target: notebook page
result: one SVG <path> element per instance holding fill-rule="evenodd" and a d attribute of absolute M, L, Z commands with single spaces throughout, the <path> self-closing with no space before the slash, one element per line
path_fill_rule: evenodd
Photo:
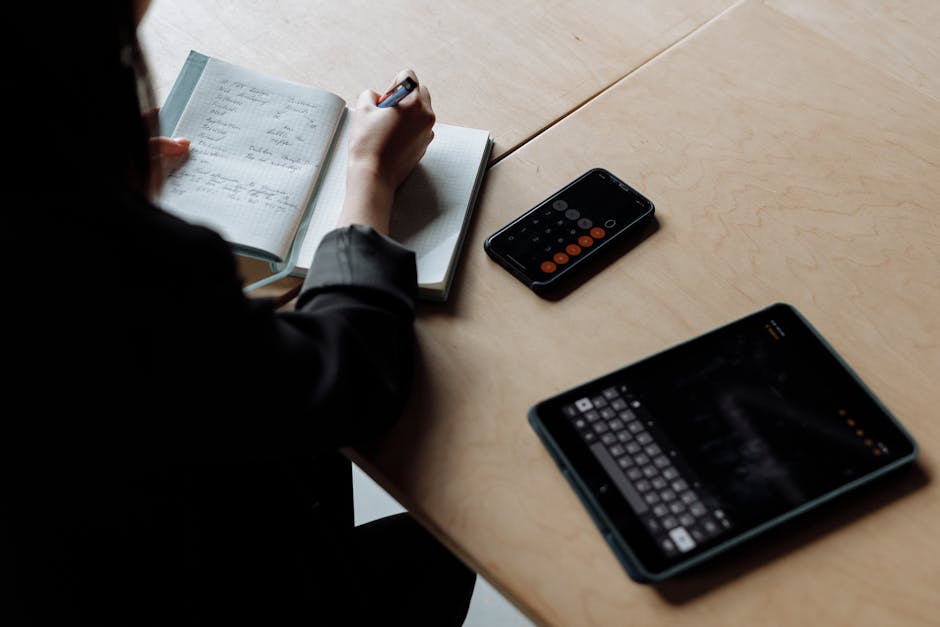
<path fill-rule="evenodd" d="M 443 281 L 451 264 L 467 212 L 482 157 L 488 147 L 489 135 L 487 131 L 440 124 L 434 126 L 435 136 L 422 159 L 397 192 L 390 230 L 391 237 L 416 253 L 419 285 L 433 285 Z M 335 152 L 316 198 L 314 212 L 301 251 L 297 268 L 308 269 L 321 238 L 333 228 L 341 207 L 345 190 L 347 139 L 344 129 L 336 145 Z"/>
<path fill-rule="evenodd" d="M 158 202 L 169 211 L 187 220 L 214 228 L 232 244 L 285 257 L 310 196 L 324 155 L 328 149 L 344 104 L 340 98 L 322 90 L 266 76 L 211 58 L 207 64 L 173 134 L 191 139 L 190 155 L 186 162 L 168 177 Z"/>

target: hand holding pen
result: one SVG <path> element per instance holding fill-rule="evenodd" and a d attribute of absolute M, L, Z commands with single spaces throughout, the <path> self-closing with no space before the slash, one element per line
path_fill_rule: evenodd
<path fill-rule="evenodd" d="M 370 90 L 362 92 L 351 115 L 351 122 L 348 153 L 346 197 L 338 226 L 356 223 L 371 225 L 381 232 L 387 233 L 395 191 L 421 159 L 432 139 L 435 116 L 427 87 L 420 84 L 413 71 L 406 70 L 399 73 L 389 89 L 382 95 Z"/>

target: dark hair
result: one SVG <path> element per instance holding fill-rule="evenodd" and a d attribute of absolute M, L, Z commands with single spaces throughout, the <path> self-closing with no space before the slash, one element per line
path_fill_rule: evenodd
<path fill-rule="evenodd" d="M 128 0 L 105 0 L 97 2 L 65 3 L 53 6 L 34 3 L 37 7 L 16 10 L 26 15 L 17 24 L 30 35 L 24 56 L 22 88 L 16 110 L 22 107 L 14 134 L 17 140 L 16 152 L 26 155 L 25 166 L 31 169 L 45 163 L 47 170 L 42 179 L 66 192 L 78 189 L 102 191 L 128 189 L 143 193 L 147 190 L 151 174 L 148 140 L 156 127 L 141 113 L 153 109 L 153 96 L 137 37 L 133 3 Z"/>

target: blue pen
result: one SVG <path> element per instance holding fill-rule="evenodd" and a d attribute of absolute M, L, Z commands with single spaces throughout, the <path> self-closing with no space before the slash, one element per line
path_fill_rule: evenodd
<path fill-rule="evenodd" d="M 414 90 L 417 86 L 417 82 L 409 77 L 407 77 L 379 99 L 376 107 L 383 108 L 392 107 L 398 104 L 398 102 Z"/>

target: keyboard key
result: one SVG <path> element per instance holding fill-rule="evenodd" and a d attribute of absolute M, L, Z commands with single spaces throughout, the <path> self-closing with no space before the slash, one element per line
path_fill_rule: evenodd
<path fill-rule="evenodd" d="M 648 465 L 642 468 L 643 475 L 648 478 L 651 478 L 658 475 L 658 471 L 653 465 Z"/>
<path fill-rule="evenodd" d="M 634 459 L 638 465 L 644 465 L 648 464 L 650 460 L 648 456 L 643 453 L 640 453 L 635 455 Z"/>
<path fill-rule="evenodd" d="M 677 527 L 670 530 L 669 533 L 670 537 L 680 552 L 686 552 L 694 548 L 696 544 L 692 537 L 687 532 L 684 527 Z"/>
<path fill-rule="evenodd" d="M 600 416 L 598 412 L 593 410 L 589 410 L 584 414 L 584 418 L 590 422 L 595 422 L 599 420 Z"/>
<path fill-rule="evenodd" d="M 644 496 L 645 501 L 646 499 L 647 504 L 652 505 L 657 503 L 660 501 L 660 497 L 655 491 L 649 491 Z"/>
<path fill-rule="evenodd" d="M 687 513 L 684 513 L 679 516 L 679 520 L 680 524 L 684 526 L 689 527 L 695 523 L 695 518 L 691 515 Z"/>
<path fill-rule="evenodd" d="M 651 484 L 655 489 L 660 490 L 666 487 L 667 483 L 665 479 L 661 477 L 654 477 L 651 482 Z"/>
<path fill-rule="evenodd" d="M 633 436 L 628 432 L 630 431 L 622 430 L 617 433 L 617 438 L 621 443 L 625 443 L 631 440 Z"/>
<path fill-rule="evenodd" d="M 600 410 L 600 414 L 602 418 L 608 420 L 612 419 L 616 417 L 616 413 L 609 407 L 605 407 Z"/>
<path fill-rule="evenodd" d="M 578 419 L 574 421 L 574 424 L 577 429 L 581 430 L 587 427 L 588 425 L 587 421 L 582 418 L 578 418 Z"/>
<path fill-rule="evenodd" d="M 690 491 L 686 491 L 681 494 L 681 499 L 685 504 L 690 505 L 697 501 L 697 497 L 694 492 Z"/>
<path fill-rule="evenodd" d="M 610 453 L 615 457 L 618 457 L 625 454 L 625 451 L 623 446 L 619 444 L 613 444 L 609 449 Z M 616 440 L 616 437 L 612 433 L 608 432 L 605 436 L 609 435 L 612 436 L 613 440 Z"/>
<path fill-rule="evenodd" d="M 671 467 L 663 468 L 663 477 L 668 480 L 672 480 L 679 477 L 679 473 L 675 468 Z"/>
<path fill-rule="evenodd" d="M 623 469 L 627 469 L 635 465 L 633 459 L 629 455 L 625 455 L 617 460 L 619 466 Z"/>
<path fill-rule="evenodd" d="M 618 431 L 623 430 L 625 426 L 620 419 L 613 419 L 608 422 L 609 427 L 614 431 Z"/>
<path fill-rule="evenodd" d="M 669 502 L 676 499 L 676 494 L 668 489 L 661 492 L 661 494 L 663 501 Z"/>
<path fill-rule="evenodd" d="M 688 484 L 682 479 L 674 480 L 671 487 L 677 492 L 682 492 L 688 488 Z"/>
<path fill-rule="evenodd" d="M 593 405 L 588 398 L 582 398 L 575 401 L 575 406 L 579 411 L 584 412 L 593 409 Z"/>
<path fill-rule="evenodd" d="M 600 421 L 593 423 L 593 428 L 595 432 L 599 435 L 609 430 L 607 423 Z"/>
<path fill-rule="evenodd" d="M 643 474 L 641 470 L 636 467 L 632 467 L 626 473 L 629 479 L 633 481 L 637 481 L 643 478 Z"/>
<path fill-rule="evenodd" d="M 638 454 L 642 449 L 640 445 L 636 442 L 630 442 L 626 445 L 625 450 L 632 455 Z"/>
<path fill-rule="evenodd" d="M 664 517 L 668 514 L 668 510 L 665 505 L 660 503 L 653 507 L 653 512 L 656 516 L 660 517 Z"/>
<path fill-rule="evenodd" d="M 707 511 L 704 505 L 700 502 L 697 502 L 690 505 L 690 512 L 697 517 L 701 517 L 707 514 Z"/>
<path fill-rule="evenodd" d="M 611 406 L 614 410 L 618 411 L 622 411 L 627 409 L 627 403 L 623 400 L 619 398 L 611 401 Z"/>
<path fill-rule="evenodd" d="M 649 445 L 644 449 L 646 453 L 652 457 L 660 454 L 662 451 L 658 444 L 653 443 Z"/>
<path fill-rule="evenodd" d="M 602 395 L 608 400 L 614 400 L 619 396 L 617 391 L 615 387 L 611 387 L 603 390 Z"/>
<path fill-rule="evenodd" d="M 678 521 L 674 516 L 668 516 L 662 520 L 662 525 L 667 531 L 672 529 L 678 526 Z"/>
<path fill-rule="evenodd" d="M 635 414 L 632 410 L 627 409 L 618 413 L 618 416 L 626 422 L 634 420 L 637 418 Z"/>
<path fill-rule="evenodd" d="M 591 401 L 595 407 L 604 407 L 608 404 L 606 400 L 603 396 L 596 396 L 592 398 L 591 397 Z"/>
<path fill-rule="evenodd" d="M 638 491 L 642 493 L 649 491 L 651 487 L 650 483 L 646 480 L 640 480 L 636 482 L 635 486 Z"/>
<path fill-rule="evenodd" d="M 590 444 L 591 443 L 596 441 L 596 435 L 591 431 L 587 431 L 583 434 L 586 442 Z"/>
<path fill-rule="evenodd" d="M 672 513 L 677 515 L 681 513 L 685 510 L 685 507 L 681 501 L 674 501 L 669 504 L 669 509 Z"/>
<path fill-rule="evenodd" d="M 638 442 L 643 445 L 647 445 L 653 442 L 652 436 L 647 432 L 638 433 L 636 437 Z"/>
<path fill-rule="evenodd" d="M 617 437 L 612 433 L 608 432 L 601 435 L 601 441 L 606 445 L 614 445 L 617 441 Z"/>
<path fill-rule="evenodd" d="M 670 465 L 669 459 L 662 455 L 655 457 L 653 462 L 658 468 L 663 469 Z"/>

